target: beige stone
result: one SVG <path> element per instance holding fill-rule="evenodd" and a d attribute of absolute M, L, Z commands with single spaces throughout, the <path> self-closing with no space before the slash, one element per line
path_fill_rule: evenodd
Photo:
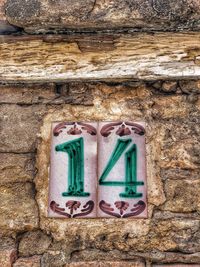
<path fill-rule="evenodd" d="M 107 261 L 105 262 L 101 261 L 101 262 L 96 261 L 94 262 L 74 262 L 66 264 L 65 267 L 145 267 L 145 264 L 141 262 L 124 262 L 126 261 L 116 262 L 118 261 L 112 262 Z"/>
<path fill-rule="evenodd" d="M 20 105 L 27 104 L 31 104 L 42 103 L 46 104 L 48 103 L 52 103 L 53 101 L 56 97 L 56 93 L 54 84 L 43 84 L 31 85 L 25 84 L 23 85 L 0 85 L 0 103 L 4 103 L 9 104 L 13 103 L 14 104 L 22 104 Z"/>
<path fill-rule="evenodd" d="M 17 259 L 17 260 L 13 265 L 13 267 L 39 267 L 41 266 L 40 262 L 40 258 L 42 257 L 38 256 L 32 256 L 34 257 L 25 258 L 21 258 Z"/>
<path fill-rule="evenodd" d="M 1 236 L 0 241 L 0 267 L 12 267 L 13 262 L 16 260 L 17 256 L 17 250 L 16 246 L 14 242 L 11 238 L 2 238 Z"/>
<path fill-rule="evenodd" d="M 176 181 L 169 189 L 165 184 L 168 177 L 161 179 L 161 170 L 175 170 L 180 168 L 183 184 L 191 172 L 196 173 L 186 191 L 190 192 L 194 181 L 195 186 L 198 176 L 198 164 L 193 152 L 197 137 L 193 122 L 188 119 L 188 112 L 194 108 L 181 96 L 173 96 L 157 97 L 143 87 L 141 95 L 138 90 L 133 88 L 128 92 L 126 88 L 118 87 L 114 90 L 107 85 L 100 84 L 96 89 L 94 95 L 94 106 L 89 107 L 65 105 L 62 109 L 58 110 L 52 108 L 44 118 L 40 134 L 40 142 L 38 146 L 37 165 L 39 171 L 36 178 L 37 200 L 40 211 L 40 225 L 43 230 L 51 233 L 57 243 L 51 246 L 42 258 L 47 266 L 61 266 L 69 260 L 80 261 L 110 260 L 110 258 L 119 260 L 128 259 L 138 256 L 159 260 L 159 253 L 162 255 L 162 262 L 166 262 L 166 251 L 180 250 L 186 253 L 191 253 L 190 260 L 194 263 L 199 261 L 199 225 L 198 217 L 189 217 L 186 213 L 196 211 L 199 202 L 197 194 L 192 197 L 196 202 L 186 197 L 186 208 L 181 208 L 181 194 L 177 198 L 177 202 L 173 211 L 180 213 L 167 219 L 162 215 L 156 219 L 152 218 L 155 209 L 161 209 L 170 203 L 172 208 L 173 202 L 170 191 L 176 190 Z M 86 120 L 106 120 L 133 119 L 139 120 L 146 119 L 147 123 L 146 131 L 147 155 L 148 206 L 149 218 L 145 220 L 126 220 L 118 219 L 68 220 L 47 218 L 48 190 L 48 176 L 51 122 L 57 120 L 61 121 Z M 154 112 L 149 108 L 155 100 L 163 108 L 161 114 L 163 121 L 159 117 L 153 120 Z M 173 117 L 170 108 L 176 109 L 172 101 L 179 103 L 179 109 L 176 113 L 177 117 Z M 189 258 L 184 256 L 180 253 L 179 258 L 183 261 L 187 262 Z M 173 253 L 169 255 L 172 262 L 176 262 L 176 257 Z M 190 167 L 187 174 L 183 172 L 185 166 Z M 183 139 L 183 147 L 178 143 Z M 174 179 L 169 177 L 169 184 Z M 153 251 L 159 251 L 156 256 Z M 145 97 L 146 103 L 141 102 Z M 179 160 L 185 163 L 180 165 Z M 173 156 L 176 161 L 172 162 Z M 155 107 L 159 113 L 159 108 Z M 166 112 L 164 107 L 168 108 Z M 185 151 L 184 155 L 181 151 Z"/>
<path fill-rule="evenodd" d="M 168 119 L 173 118 L 183 118 L 189 115 L 189 104 L 187 103 L 182 95 L 180 96 L 174 95 L 176 96 L 168 96 L 162 97 L 164 96 L 154 98 L 154 103 L 153 110 L 158 118 Z"/>
<path fill-rule="evenodd" d="M 165 263 L 170 263 L 172 264 L 177 262 L 188 263 L 199 263 L 199 259 L 200 253 L 195 253 L 187 254 L 179 252 L 166 252 L 155 250 L 151 251 L 147 251 L 143 253 L 141 252 L 129 251 L 131 252 L 124 252 L 116 250 L 109 251 L 101 251 L 94 249 L 86 249 L 84 250 L 76 251 L 72 253 L 73 257 L 72 256 L 71 261 L 96 261 L 98 257 L 99 262 L 100 261 L 109 261 L 111 258 L 116 261 L 125 261 L 127 262 L 132 261 L 136 261 L 136 258 L 145 258 L 147 264 L 150 262 L 155 262 L 164 264 Z M 149 267 L 149 265 L 146 266 Z"/>
<path fill-rule="evenodd" d="M 6 0 L 0 0 L 0 21 L 3 20 L 5 20 L 5 13 L 4 6 L 6 2 Z"/>
<path fill-rule="evenodd" d="M 167 180 L 165 184 L 165 188 L 166 196 L 167 200 L 163 206 L 163 209 L 166 210 L 174 212 L 195 212 L 195 211 L 199 212 L 200 210 L 200 181 L 199 179 L 197 180 Z"/>
<path fill-rule="evenodd" d="M 187 94 L 196 93 L 200 93 L 200 81 L 198 80 L 194 81 L 179 81 L 179 84 L 182 91 L 183 92 Z"/>
<path fill-rule="evenodd" d="M 169 93 L 174 92 L 177 90 L 177 81 L 166 81 L 162 83 L 162 88 L 161 88 L 163 92 Z"/>
<path fill-rule="evenodd" d="M 6 19 L 5 8 L 6 0 L 0 0 L 0 34 L 3 34 L 14 33 L 18 31 L 18 28 L 12 25 L 10 25 Z"/>
<path fill-rule="evenodd" d="M 36 231 L 28 232 L 24 234 L 19 243 L 18 252 L 19 250 L 19 255 L 22 257 L 26 257 L 31 256 L 36 254 L 37 255 L 42 254 L 47 250 L 51 243 L 51 238 L 39 230 Z"/>
<path fill-rule="evenodd" d="M 186 139 L 184 143 L 182 140 L 176 140 L 175 142 L 164 145 L 161 156 L 160 165 L 161 168 L 175 168 L 173 169 L 178 168 L 188 170 L 195 170 L 199 169 L 199 150 L 200 148 L 198 140 L 192 139 L 188 135 L 188 139 Z"/>
<path fill-rule="evenodd" d="M 168 264 L 172 266 L 176 263 L 194 264 L 198 265 L 200 261 L 199 208 L 199 145 L 200 139 L 199 122 L 199 102 L 188 101 L 188 96 L 198 94 L 191 89 L 186 92 L 179 88 L 179 82 L 177 91 L 163 92 L 162 86 L 164 82 L 160 82 L 159 86 L 153 88 L 152 83 L 132 82 L 114 83 L 74 83 L 45 86 L 37 85 L 34 93 L 34 85 L 10 86 L 12 85 L 0 86 L 5 94 L 0 94 L 1 126 L 3 130 L 0 134 L 1 149 L 0 158 L 0 195 L 1 202 L 0 215 L 0 241 L 5 245 L 0 247 L 0 251 L 14 249 L 18 246 L 18 254 L 19 258 L 14 264 L 18 267 L 35 267 L 34 255 L 40 255 L 41 266 L 50 267 L 62 267 L 69 263 L 77 264 L 81 262 L 101 262 L 108 261 L 131 263 L 147 261 L 159 264 Z M 87 120 L 127 120 L 146 121 L 147 176 L 148 186 L 148 219 L 139 220 L 129 219 L 75 219 L 71 220 L 47 218 L 48 198 L 48 181 L 51 122 L 57 120 Z M 38 171 L 36 179 L 37 204 L 36 204 L 34 185 L 32 184 L 34 169 Z M 32 161 L 37 141 L 37 165 L 35 169 Z M 8 240 L 2 239 L 3 235 L 13 237 Z M 64 103 L 77 103 L 70 105 Z M 24 127 L 26 132 L 23 137 Z M 190 84 L 184 84 L 185 88 Z"/>
<path fill-rule="evenodd" d="M 2 251 L 0 249 L 0 267 L 12 267 L 12 265 L 17 256 L 17 254 L 16 249 L 6 249 Z"/>
<path fill-rule="evenodd" d="M 93 261 L 128 260 L 132 260 L 138 257 L 142 257 L 159 260 L 163 262 L 175 262 L 178 258 L 186 262 L 189 260 L 194 263 L 199 261 L 199 255 L 197 252 L 200 246 L 199 231 L 199 221 L 182 218 L 181 219 L 159 220 L 152 220 L 148 231 L 138 234 L 140 232 L 136 228 L 136 223 L 138 223 L 138 228 L 142 228 L 141 222 L 137 220 L 135 224 L 133 220 L 124 222 L 115 220 L 101 220 L 83 221 L 76 220 L 75 222 L 68 221 L 68 231 L 65 229 L 65 239 L 63 235 L 62 241 L 55 243 L 47 252 L 43 258 L 43 260 L 47 266 L 61 266 L 70 259 L 73 261 Z M 181 254 L 176 257 L 176 253 L 172 253 L 169 257 L 165 257 L 167 250 L 180 250 L 185 253 L 190 253 L 190 255 Z M 158 254 L 156 256 L 156 250 Z"/>
<path fill-rule="evenodd" d="M 181 181 L 183 179 L 188 179 L 189 176 L 190 178 L 190 180 L 195 180 L 199 179 L 200 175 L 199 173 L 199 169 L 192 170 L 190 169 L 171 168 L 170 168 L 166 168 L 168 169 L 161 169 L 161 177 L 163 181 L 167 180 L 168 179 L 176 180 L 176 179 Z"/>
<path fill-rule="evenodd" d="M 200 265 L 192 264 L 165 264 L 164 266 L 169 267 L 199 267 Z M 164 265 L 157 264 L 153 264 L 152 267 L 164 267 L 162 266 Z"/>
<path fill-rule="evenodd" d="M 14 183 L 13 185 L 1 186 L 0 189 L 0 197 L 1 201 L 0 212 L 1 213 L 0 220 L 0 229 L 3 231 L 12 231 L 14 232 L 32 230 L 38 226 L 38 211 L 36 203 L 34 199 L 34 192 L 32 184 L 28 183 Z"/>
<path fill-rule="evenodd" d="M 68 1 L 56 0 L 58 1 L 40 0 L 31 0 L 27 3 L 22 0 L 7 0 L 7 17 L 12 23 L 23 27 L 30 32 L 44 32 L 49 30 L 60 31 L 68 29 L 90 29 L 94 30 L 101 29 L 133 28 L 151 31 L 155 30 L 159 31 L 199 29 L 199 9 L 200 9 L 198 0 L 193 0 L 181 1 L 183 0 L 165 2 L 157 1 L 150 2 L 145 0 L 129 0 L 128 2 L 121 0 L 109 1 L 111 0 L 88 0 L 82 1 L 78 0 Z"/>
<path fill-rule="evenodd" d="M 1 126 L 3 130 L 0 133 L 0 152 L 15 152 L 19 153 L 34 152 L 36 143 L 36 136 L 39 131 L 39 128 L 42 122 L 42 118 L 45 111 L 44 112 L 45 107 L 38 105 L 34 106 L 29 106 L 23 107 L 25 106 L 11 105 L 0 105 Z"/>
<path fill-rule="evenodd" d="M 35 171 L 34 162 L 34 154 L 22 154 L 4 153 L 0 153 L 0 163 L 1 161 L 0 168 L 0 183 L 1 185 L 9 183 L 21 182 L 25 182 L 32 181 L 34 176 Z"/>

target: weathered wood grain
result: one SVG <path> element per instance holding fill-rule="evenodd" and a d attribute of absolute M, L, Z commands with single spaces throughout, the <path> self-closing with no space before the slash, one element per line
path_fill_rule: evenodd
<path fill-rule="evenodd" d="M 102 36 L 96 35 L 92 36 L 76 35 L 72 36 L 62 35 L 7 37 L 4 36 L 0 37 L 0 82 L 44 82 L 48 81 L 57 82 L 63 82 L 69 80 L 116 80 L 139 79 L 147 80 L 166 79 L 195 79 L 200 78 L 200 33 L 179 33 L 171 35 L 162 33 L 158 34 L 111 35 L 113 36 L 103 35 Z"/>
<path fill-rule="evenodd" d="M 13 24 L 25 28 L 26 31 L 31 32 L 61 31 L 69 29 L 112 29 L 128 27 L 134 28 L 136 30 L 156 30 L 160 31 L 173 30 L 184 30 L 200 29 L 200 0 L 25 0 L 7 0 L 6 11 L 8 20 Z"/>

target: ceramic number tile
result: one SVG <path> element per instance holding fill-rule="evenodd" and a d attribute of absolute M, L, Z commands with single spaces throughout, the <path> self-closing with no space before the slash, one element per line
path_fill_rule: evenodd
<path fill-rule="evenodd" d="M 146 185 L 146 171 L 145 148 L 145 134 L 144 123 L 128 122 L 105 122 L 103 123 L 99 123 L 98 132 L 98 174 L 99 178 L 98 185 L 98 217 L 136 218 L 147 218 Z"/>
<path fill-rule="evenodd" d="M 69 122 L 60 122 L 58 123 L 52 123 L 52 130 L 51 154 L 50 175 L 49 198 L 49 216 L 52 217 L 75 218 L 92 217 L 96 217 L 96 193 L 97 177 L 96 173 L 97 163 L 97 123 Z"/>

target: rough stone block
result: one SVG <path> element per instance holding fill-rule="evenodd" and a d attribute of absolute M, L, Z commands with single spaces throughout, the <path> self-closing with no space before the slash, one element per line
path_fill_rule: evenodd
<path fill-rule="evenodd" d="M 39 267 L 41 266 L 40 261 L 41 257 L 39 256 L 32 256 L 34 257 L 25 258 L 21 258 L 17 259 L 17 260 L 13 265 L 13 267 Z"/>
<path fill-rule="evenodd" d="M 105 261 L 97 262 L 99 261 L 95 261 L 93 262 L 74 262 L 65 265 L 65 267 L 145 267 L 145 264 L 141 262 L 137 262 L 117 261 L 111 262 L 107 261 L 103 262 Z"/>
<path fill-rule="evenodd" d="M 13 262 L 16 260 L 17 256 L 17 250 L 14 241 L 10 238 L 2 238 L 1 236 L 0 241 L 0 267 L 12 267 Z"/>
<path fill-rule="evenodd" d="M 6 22 L 5 8 L 6 0 L 0 0 L 0 34 L 4 34 L 13 33 L 18 31 L 18 28 L 9 24 L 7 20 Z"/>
<path fill-rule="evenodd" d="M 195 212 L 195 211 L 199 212 L 200 210 L 200 181 L 199 179 L 197 180 L 167 180 L 165 184 L 165 188 L 166 196 L 167 200 L 163 206 L 163 209 L 168 211 L 184 213 L 185 212 Z"/>
<path fill-rule="evenodd" d="M 6 184 L 8 183 L 25 182 L 32 181 L 34 176 L 35 171 L 34 162 L 35 162 L 34 158 L 34 154 L 22 154 L 4 153 L 0 153 L 0 163 L 1 161 L 0 168 L 0 185 Z"/>
<path fill-rule="evenodd" d="M 39 230 L 36 231 L 28 232 L 23 235 L 19 243 L 19 249 L 18 247 L 19 255 L 22 257 L 27 257 L 32 256 L 36 254 L 37 255 L 45 253 L 49 246 L 51 242 L 51 238 Z"/>
<path fill-rule="evenodd" d="M 1 214 L 0 219 L 0 228 L 4 231 L 15 231 L 15 232 L 28 230 L 32 230 L 38 226 L 38 211 L 36 203 L 34 199 L 34 192 L 32 184 L 28 183 L 16 183 L 12 185 L 2 186 L 0 188 L 0 196 L 1 200 L 0 213 Z"/>
<path fill-rule="evenodd" d="M 93 103 L 93 90 L 96 89 L 97 89 L 98 84 L 92 84 L 77 82 L 71 82 L 73 83 L 61 84 L 57 84 L 56 87 L 56 99 L 52 102 L 56 104 L 61 104 L 63 103 L 75 105 L 79 104 L 87 106 L 88 105 L 92 105 Z"/>
<path fill-rule="evenodd" d="M 5 16 L 4 5 L 6 1 L 7 0 L 0 0 L 0 21 L 3 20 L 5 20 Z"/>
<path fill-rule="evenodd" d="M 200 157 L 200 147 L 198 139 L 196 137 L 192 139 L 189 135 L 188 137 L 183 143 L 183 140 L 174 140 L 171 142 L 166 139 L 164 144 L 162 148 L 162 153 L 160 163 L 160 167 L 164 169 L 172 169 L 179 168 L 183 170 L 187 170 L 194 171 L 199 169 L 200 167 L 199 161 Z"/>
<path fill-rule="evenodd" d="M 30 32 L 41 32 L 51 30 L 58 30 L 62 31 L 70 28 L 73 29 L 103 29 L 113 29 L 128 27 L 145 30 L 165 30 L 163 31 L 182 29 L 199 29 L 199 2 L 194 0 L 189 0 L 185 1 L 181 0 L 175 1 L 156 1 L 150 2 L 146 0 L 131 0 L 127 2 L 122 0 L 111 1 L 109 0 L 100 0 L 96 1 L 92 0 L 82 1 L 78 0 L 70 1 L 65 1 L 59 0 L 55 1 L 45 0 L 30 0 L 27 3 L 22 0 L 7 0 L 7 17 L 12 23 L 23 27 Z"/>
<path fill-rule="evenodd" d="M 0 266 L 3 267 L 11 267 L 14 265 L 12 265 L 16 258 L 17 257 L 17 253 L 16 249 L 4 249 L 6 250 L 1 251 L 3 250 L 0 250 Z"/>
<path fill-rule="evenodd" d="M 199 267 L 200 265 L 194 264 L 183 264 L 179 263 L 181 264 L 167 264 L 163 265 L 159 264 L 153 264 L 152 267 Z"/>
<path fill-rule="evenodd" d="M 42 103 L 47 104 L 47 103 L 51 104 L 56 97 L 55 87 L 54 84 L 48 83 L 50 84 L 38 84 L 30 85 L 26 84 L 14 85 L 0 85 L 0 103 L 11 104 L 21 104 L 19 105 L 28 104 L 35 104 Z"/>
<path fill-rule="evenodd" d="M 183 93 L 190 94 L 199 94 L 200 92 L 200 81 L 198 80 L 196 81 L 179 81 L 179 85 Z"/>
<path fill-rule="evenodd" d="M 168 179 L 176 180 L 176 179 L 180 180 L 184 179 L 188 179 L 189 176 L 191 180 L 195 180 L 199 179 L 199 170 L 193 170 L 193 171 L 189 169 L 172 168 L 168 168 L 166 169 L 161 169 L 161 176 L 163 181 L 167 180 Z"/>
<path fill-rule="evenodd" d="M 40 103 L 47 104 L 53 104 L 57 105 L 62 104 L 70 104 L 74 105 L 78 104 L 87 105 L 93 105 L 93 95 L 92 91 L 96 88 L 97 89 L 98 84 L 91 84 L 74 82 L 74 83 L 55 84 L 51 83 L 45 84 L 24 84 L 16 85 L 18 84 L 12 85 L 0 85 L 0 103 L 5 104 L 18 104 L 22 105 L 27 104 L 36 104 Z"/>
<path fill-rule="evenodd" d="M 171 95 L 173 96 L 168 96 L 162 97 L 164 96 L 154 98 L 153 113 L 154 117 L 155 117 L 159 119 L 165 119 L 180 118 L 184 118 L 188 116 L 191 108 L 191 106 L 182 95 Z"/>
<path fill-rule="evenodd" d="M 36 105 L 24 107 L 25 106 L 11 105 L 1 105 L 0 108 L 1 125 L 1 129 L 4 129 L 0 133 L 0 152 L 15 152 L 19 153 L 34 152 L 35 150 L 36 141 L 37 133 L 39 132 L 39 128 L 42 123 L 42 118 L 44 114 L 45 110 L 45 106 Z"/>

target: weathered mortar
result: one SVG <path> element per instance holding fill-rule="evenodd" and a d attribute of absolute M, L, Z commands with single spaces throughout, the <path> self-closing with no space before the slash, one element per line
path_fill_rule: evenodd
<path fill-rule="evenodd" d="M 0 92 L 0 112 L 1 116 L 0 149 L 1 166 L 0 181 L 1 202 L 0 233 L 4 241 L 0 245 L 0 253 L 15 253 L 16 249 L 20 258 L 14 266 L 22 266 L 22 262 L 35 262 L 39 265 L 40 259 L 43 266 L 63 266 L 70 261 L 85 261 L 108 260 L 117 261 L 124 260 L 145 262 L 172 263 L 200 263 L 200 253 L 199 215 L 200 207 L 199 152 L 200 130 L 199 126 L 200 118 L 200 81 L 181 82 L 164 82 L 144 83 L 140 82 L 118 83 L 70 83 L 62 85 L 47 84 L 43 85 L 21 85 L 15 86 L 1 85 Z M 142 120 L 146 122 L 147 127 L 148 196 L 149 218 L 145 220 L 101 219 L 76 219 L 72 220 L 47 218 L 48 171 L 49 161 L 49 132 L 50 122 L 54 120 L 117 120 L 121 119 Z M 37 165 L 34 164 L 37 157 Z M 22 257 L 31 257 L 26 259 Z"/>

